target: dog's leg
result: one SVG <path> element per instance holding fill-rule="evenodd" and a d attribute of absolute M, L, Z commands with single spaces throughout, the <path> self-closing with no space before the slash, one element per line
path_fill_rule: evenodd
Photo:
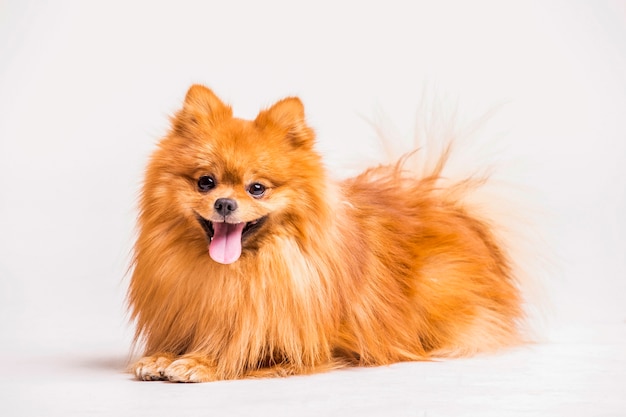
<path fill-rule="evenodd" d="M 169 353 L 159 353 L 154 355 L 143 357 L 133 365 L 131 369 L 138 380 L 150 381 L 167 380 L 168 378 L 165 373 L 165 369 L 174 361 L 176 355 Z"/>
<path fill-rule="evenodd" d="M 171 362 L 164 372 L 165 378 L 173 382 L 208 382 L 217 380 L 215 363 L 206 356 L 199 354 L 186 354 Z"/>

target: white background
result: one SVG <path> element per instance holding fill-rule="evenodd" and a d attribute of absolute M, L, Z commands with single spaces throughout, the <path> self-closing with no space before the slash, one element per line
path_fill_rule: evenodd
<path fill-rule="evenodd" d="M 133 415 L 167 413 L 277 414 L 514 415 L 622 415 L 626 414 L 626 3 L 622 1 L 378 1 L 92 1 L 34 1 L 0 0 L 0 365 L 0 414 L 5 415 Z M 403 137 L 411 134 L 421 96 L 429 92 L 457 104 L 462 119 L 472 120 L 499 105 L 489 124 L 514 182 L 529 193 L 549 265 L 542 277 L 550 324 L 542 344 L 499 356 L 432 364 L 402 364 L 387 368 L 345 371 L 303 378 L 190 385 L 133 382 L 122 370 L 132 335 L 124 304 L 138 190 L 148 155 L 167 128 L 168 117 L 178 108 L 189 85 L 198 82 L 212 87 L 241 117 L 250 118 L 260 109 L 287 95 L 301 96 L 330 168 L 337 172 L 378 158 L 375 134 L 366 121 L 383 111 Z"/>

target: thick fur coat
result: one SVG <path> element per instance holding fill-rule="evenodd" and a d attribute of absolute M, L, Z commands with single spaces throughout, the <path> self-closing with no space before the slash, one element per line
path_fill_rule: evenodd
<path fill-rule="evenodd" d="M 314 146 L 315 132 L 306 124 L 303 106 L 299 98 L 287 98 L 260 112 L 253 121 L 234 118 L 231 109 L 206 87 L 195 85 L 189 89 L 182 109 L 172 118 L 172 127 L 150 159 L 141 195 L 133 272 L 128 295 L 138 341 L 144 348 L 144 357 L 132 366 L 137 379 L 197 382 L 252 377 L 303 374 L 352 365 L 374 366 L 397 362 L 466 355 L 497 349 L 520 341 L 519 325 L 523 316 L 522 301 L 509 256 L 488 222 L 464 204 L 463 196 L 480 185 L 469 179 L 443 188 L 439 182 L 446 157 L 445 151 L 431 172 L 419 177 L 405 170 L 401 161 L 394 165 L 374 167 L 353 178 L 338 182 L 330 179 Z"/>

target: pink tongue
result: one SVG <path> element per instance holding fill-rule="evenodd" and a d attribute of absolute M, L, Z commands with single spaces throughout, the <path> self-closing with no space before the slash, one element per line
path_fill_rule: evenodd
<path fill-rule="evenodd" d="M 214 235 L 209 245 L 209 253 L 212 259 L 223 264 L 229 264 L 237 261 L 241 254 L 241 245 L 242 233 L 245 223 L 232 224 L 226 223 L 221 223 L 213 222 Z"/>

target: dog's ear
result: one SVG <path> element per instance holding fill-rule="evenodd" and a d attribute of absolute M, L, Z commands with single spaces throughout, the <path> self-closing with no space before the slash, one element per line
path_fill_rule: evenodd
<path fill-rule="evenodd" d="M 256 124 L 262 127 L 272 127 L 280 129 L 291 144 L 297 147 L 303 146 L 310 147 L 313 145 L 315 136 L 313 131 L 306 123 L 305 118 L 304 107 L 300 99 L 296 97 L 289 97 L 279 101 L 269 108 L 259 113 L 255 121 Z"/>
<path fill-rule="evenodd" d="M 232 117 L 232 111 L 231 107 L 225 104 L 208 88 L 202 85 L 195 84 L 190 87 L 187 93 L 184 101 L 183 108 L 176 116 L 174 120 L 174 124 L 177 130 L 184 132 L 202 123 L 206 123 L 212 125 L 221 120 L 227 119 Z"/>
<path fill-rule="evenodd" d="M 171 119 L 174 132 L 185 137 L 196 137 L 198 130 L 202 125 L 206 127 L 214 126 L 218 121 L 230 118 L 232 117 L 232 109 L 221 101 L 210 89 L 202 85 L 197 84 L 191 86 L 187 92 L 182 109 Z"/>

